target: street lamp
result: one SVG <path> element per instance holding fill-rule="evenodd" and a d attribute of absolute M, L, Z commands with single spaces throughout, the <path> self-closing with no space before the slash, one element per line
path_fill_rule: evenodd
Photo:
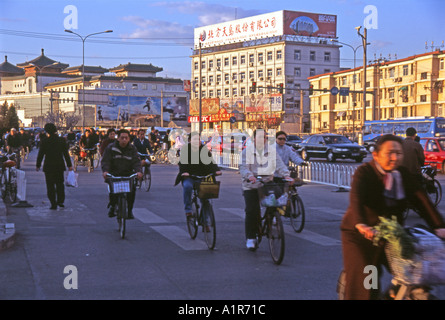
<path fill-rule="evenodd" d="M 53 66 L 59 64 L 59 62 L 54 62 L 54 63 L 41 67 L 40 67 L 33 63 L 31 63 L 31 65 L 39 70 L 39 74 L 41 75 L 42 71 L 43 70 L 48 67 Z M 43 82 L 40 86 L 40 101 L 41 113 L 41 117 L 43 117 L 43 103 L 42 98 L 43 86 Z"/>
<path fill-rule="evenodd" d="M 83 49 L 82 54 L 82 84 L 83 96 L 82 101 L 83 99 L 82 106 L 83 104 L 82 117 L 82 131 L 84 131 L 85 127 L 85 66 L 84 62 L 85 58 L 85 40 L 89 37 L 94 35 L 113 32 L 113 30 L 108 30 L 100 32 L 89 34 L 83 37 L 77 33 L 67 29 L 63 31 L 77 35 L 82 41 L 82 45 Z"/>
<path fill-rule="evenodd" d="M 332 39 L 329 41 L 337 43 L 350 47 L 353 51 L 354 56 L 353 65 L 353 71 L 354 69 L 353 76 L 354 76 L 353 83 L 353 110 L 352 114 L 353 128 L 353 137 L 355 140 L 355 108 L 356 100 L 355 87 L 356 79 L 355 75 L 356 61 L 356 51 L 361 47 L 363 47 L 363 44 L 356 47 L 355 48 L 349 44 L 339 41 L 335 39 Z M 368 46 L 371 43 L 367 43 Z"/>
<path fill-rule="evenodd" d="M 363 105 L 363 130 L 365 125 L 366 117 L 366 68 L 367 64 L 366 60 L 367 52 L 367 44 L 368 46 L 367 39 L 367 28 L 364 28 L 364 32 L 362 35 L 359 30 L 363 27 L 359 26 L 355 28 L 357 31 L 358 35 L 362 38 L 363 48 L 364 53 L 363 54 L 363 97 L 362 101 Z M 371 120 L 373 117 L 372 115 Z"/>

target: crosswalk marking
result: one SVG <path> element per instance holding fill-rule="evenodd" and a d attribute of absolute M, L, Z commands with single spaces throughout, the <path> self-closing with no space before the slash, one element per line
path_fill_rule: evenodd
<path fill-rule="evenodd" d="M 151 224 L 167 223 L 168 221 L 160 217 L 151 211 L 145 208 L 134 208 L 133 210 L 133 214 L 135 218 L 136 218 L 142 222 L 148 224 L 153 223 Z"/>
<path fill-rule="evenodd" d="M 180 247 L 185 250 L 208 250 L 208 248 L 204 241 L 197 238 L 191 239 L 188 233 L 182 229 L 178 227 L 174 226 L 152 226 L 150 227 Z"/>

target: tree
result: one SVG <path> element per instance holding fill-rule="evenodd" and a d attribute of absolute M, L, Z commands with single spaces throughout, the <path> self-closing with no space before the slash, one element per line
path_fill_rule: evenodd
<path fill-rule="evenodd" d="M 44 117 L 45 120 L 48 124 L 48 122 L 52 123 L 56 126 L 58 130 L 63 129 L 69 130 L 73 127 L 80 121 L 81 117 L 72 113 L 67 113 L 62 111 L 58 111 L 56 112 L 48 112 Z"/>
<path fill-rule="evenodd" d="M 19 127 L 19 119 L 14 105 L 11 105 L 8 109 L 5 118 L 4 125 L 9 131 L 11 128 L 15 128 L 18 129 Z"/>

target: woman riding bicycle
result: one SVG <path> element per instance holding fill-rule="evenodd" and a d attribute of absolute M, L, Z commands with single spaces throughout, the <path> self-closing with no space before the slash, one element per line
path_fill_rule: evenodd
<path fill-rule="evenodd" d="M 382 136 L 377 142 L 373 154 L 373 160 L 360 166 L 354 174 L 350 194 L 350 203 L 341 223 L 342 245 L 344 269 L 346 274 L 345 299 L 362 300 L 377 299 L 379 295 L 379 289 L 366 289 L 364 284 L 365 278 L 369 275 L 363 271 L 367 265 L 377 266 L 380 276 L 382 264 L 386 264 L 383 247 L 374 246 L 371 240 L 374 235 L 374 228 L 379 222 L 379 217 L 391 218 L 391 216 L 396 216 L 399 223 L 403 225 L 403 213 L 407 206 L 407 199 L 419 209 L 419 214 L 436 233 L 440 237 L 445 237 L 444 221 L 440 214 L 435 208 L 427 195 L 418 183 L 401 164 L 403 157 L 402 140 L 398 137 L 390 134 Z"/>
<path fill-rule="evenodd" d="M 179 166 L 179 172 L 176 178 L 175 186 L 179 184 L 182 180 L 184 208 L 187 219 L 192 216 L 192 201 L 193 186 L 196 181 L 191 175 L 204 176 L 211 174 L 221 175 L 222 174 L 218 166 L 214 162 L 210 151 L 201 144 L 200 137 L 198 132 L 192 132 L 189 137 L 189 143 L 183 146 L 180 153 Z"/>
<path fill-rule="evenodd" d="M 251 144 L 241 152 L 241 162 L 239 168 L 242 180 L 243 195 L 245 202 L 245 211 L 246 215 L 245 222 L 246 247 L 250 250 L 256 249 L 257 243 L 257 235 L 259 227 L 260 206 L 259 202 L 258 189 L 261 185 L 257 181 L 256 176 L 267 176 L 266 181 L 272 181 L 275 173 L 287 179 L 291 180 L 289 171 L 287 167 L 281 159 L 275 148 L 276 144 L 268 145 L 267 135 L 263 129 L 256 129 L 253 134 L 254 144 Z"/>

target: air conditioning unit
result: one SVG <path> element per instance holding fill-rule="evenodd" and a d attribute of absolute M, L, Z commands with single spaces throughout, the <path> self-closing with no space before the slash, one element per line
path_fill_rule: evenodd
<path fill-rule="evenodd" d="M 398 80 L 398 82 L 402 82 L 402 77 L 399 77 Z"/>
<path fill-rule="evenodd" d="M 254 66 L 254 63 L 250 62 L 252 63 L 249 63 L 249 66 L 252 67 Z"/>
<path fill-rule="evenodd" d="M 395 99 L 393 98 L 388 100 L 391 102 L 389 103 L 394 103 L 395 101 Z"/>
<path fill-rule="evenodd" d="M 242 80 L 241 78 L 240 83 L 243 83 L 243 79 Z"/>
<path fill-rule="evenodd" d="M 263 65 L 265 63 L 262 61 L 260 61 L 260 65 Z"/>
<path fill-rule="evenodd" d="M 262 81 L 265 79 L 262 77 L 259 78 L 261 82 Z"/>
<path fill-rule="evenodd" d="M 206 83 L 202 83 L 202 86 L 206 86 Z"/>
<path fill-rule="evenodd" d="M 229 81 L 225 81 L 226 84 L 229 84 Z"/>
<path fill-rule="evenodd" d="M 209 66 L 208 71 L 211 71 L 213 69 L 210 67 Z"/>
<path fill-rule="evenodd" d="M 407 102 L 410 100 L 408 99 L 410 98 L 406 97 L 401 98 L 403 99 L 403 102 Z"/>

